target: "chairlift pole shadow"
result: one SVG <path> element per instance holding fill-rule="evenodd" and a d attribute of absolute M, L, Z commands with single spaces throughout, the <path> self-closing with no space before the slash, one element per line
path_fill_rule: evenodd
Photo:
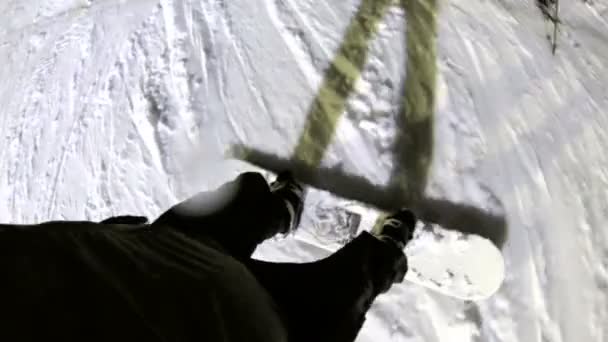
<path fill-rule="evenodd" d="M 437 224 L 444 228 L 466 233 L 473 233 L 491 240 L 498 248 L 502 247 L 506 239 L 507 225 L 504 218 L 475 207 L 445 200 L 425 198 L 424 193 L 432 160 L 436 73 L 436 46 L 438 0 L 399 0 L 407 15 L 407 73 L 398 121 L 401 132 L 392 148 L 395 167 L 387 187 L 379 186 L 362 177 L 350 174 L 339 168 L 320 168 L 323 156 L 334 136 L 338 121 L 344 110 L 347 99 L 352 92 L 366 60 L 369 43 L 377 29 L 377 25 L 391 4 L 390 0 L 363 0 L 356 15 L 350 23 L 336 57 L 327 70 L 322 84 L 309 110 L 307 122 L 298 144 L 291 159 L 284 159 L 244 146 L 234 146 L 233 153 L 238 158 L 274 172 L 290 169 L 299 180 L 314 187 L 331 192 L 341 197 L 368 203 L 384 211 L 392 211 L 404 206 L 414 209 L 421 220 Z"/>

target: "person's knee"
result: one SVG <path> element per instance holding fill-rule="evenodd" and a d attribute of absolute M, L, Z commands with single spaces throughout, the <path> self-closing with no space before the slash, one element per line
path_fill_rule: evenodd
<path fill-rule="evenodd" d="M 258 172 L 244 172 L 239 175 L 236 180 L 237 180 L 240 189 L 249 193 L 262 194 L 269 192 L 270 190 L 268 183 L 262 174 Z"/>

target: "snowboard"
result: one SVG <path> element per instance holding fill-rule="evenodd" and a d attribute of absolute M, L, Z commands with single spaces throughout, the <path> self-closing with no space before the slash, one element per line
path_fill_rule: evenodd
<path fill-rule="evenodd" d="M 445 229 L 437 225 L 419 220 L 412 240 L 406 245 L 404 252 L 407 256 L 409 268 L 405 280 L 445 295 L 464 300 L 477 301 L 487 299 L 498 290 L 505 276 L 505 269 L 502 253 L 491 241 L 481 236 Z M 320 258 L 335 252 L 363 231 L 376 233 L 382 218 L 387 213 L 367 203 L 342 197 L 328 191 L 303 183 L 306 193 L 303 213 L 299 228 L 293 237 L 296 245 L 309 250 L 316 249 Z M 270 184 L 276 177 L 275 172 L 239 159 L 224 159 L 205 169 L 211 177 L 204 177 L 212 181 L 206 185 L 212 188 L 217 187 L 244 172 L 252 171 L 261 173 Z"/>

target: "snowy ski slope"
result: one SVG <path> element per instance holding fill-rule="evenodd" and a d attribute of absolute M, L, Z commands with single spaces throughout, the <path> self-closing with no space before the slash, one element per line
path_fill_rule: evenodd
<path fill-rule="evenodd" d="M 0 3 L 0 214 L 3 222 L 31 223 L 57 219 L 99 219 L 115 214 L 145 214 L 153 218 L 178 201 L 217 183 L 204 170 L 224 150 L 236 143 L 277 158 L 299 158 L 312 167 L 337 167 L 365 178 L 374 189 L 386 187 L 424 196 L 424 213 L 431 218 L 439 214 L 456 229 L 471 229 L 493 240 L 504 252 L 507 277 L 500 291 L 488 301 L 473 303 L 453 299 L 405 282 L 377 300 L 362 330 L 359 341 L 608 341 L 608 149 L 608 0 L 560 1 L 562 23 L 555 57 L 545 35 L 553 33 L 532 0 L 473 1 L 459 0 L 390 1 L 386 0 L 171 0 L 24 1 L 10 0 Z M 259 248 L 258 257 L 279 260 L 315 260 L 321 252 L 298 244 L 297 236 L 268 242 Z"/>

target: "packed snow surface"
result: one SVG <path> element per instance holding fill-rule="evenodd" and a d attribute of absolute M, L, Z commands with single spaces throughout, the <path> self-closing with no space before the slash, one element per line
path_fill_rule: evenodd
<path fill-rule="evenodd" d="M 32 223 L 50 220 L 97 220 L 116 214 L 146 214 L 152 219 L 177 202 L 218 182 L 203 171 L 231 146 L 238 145 L 278 158 L 302 160 L 311 167 L 338 168 L 379 188 L 403 189 L 404 194 L 424 194 L 426 211 L 437 211 L 458 229 L 470 229 L 495 242 L 503 251 L 507 276 L 500 290 L 487 301 L 464 302 L 408 282 L 398 285 L 375 301 L 358 341 L 607 341 L 608 333 L 608 135 L 608 0 L 569 0 L 560 3 L 556 54 L 547 38 L 554 30 L 533 1 L 414 0 L 410 1 L 366 0 L 171 0 L 154 1 L 132 0 L 9 0 L 0 2 L 0 211 L 2 222 Z M 298 242 L 298 235 L 270 241 L 258 248 L 257 257 L 279 260 L 315 260 L 321 252 Z M 302 233 L 314 233 L 311 227 L 303 227 Z"/>

